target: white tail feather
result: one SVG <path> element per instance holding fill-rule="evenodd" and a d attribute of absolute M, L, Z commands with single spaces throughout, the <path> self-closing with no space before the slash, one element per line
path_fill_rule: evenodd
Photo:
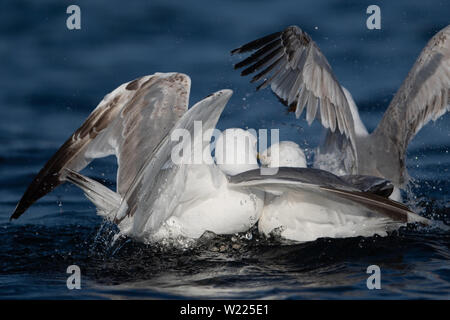
<path fill-rule="evenodd" d="M 98 214 L 105 217 L 109 219 L 113 219 L 116 211 L 120 205 L 121 202 L 121 198 L 119 194 L 111 190 L 102 184 L 83 175 L 70 169 L 65 168 L 65 172 L 64 179 L 72 183 L 82 189 L 88 199 L 96 206 Z"/>

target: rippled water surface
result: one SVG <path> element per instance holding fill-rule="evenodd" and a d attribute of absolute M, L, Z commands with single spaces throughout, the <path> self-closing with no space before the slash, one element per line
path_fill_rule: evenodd
<path fill-rule="evenodd" d="M 387 237 L 336 239 L 323 239 L 303 244 L 282 244 L 259 237 L 256 232 L 226 237 L 207 235 L 195 245 L 187 248 L 149 246 L 126 239 L 112 240 L 116 229 L 95 215 L 95 209 L 74 186 L 63 185 L 37 203 L 20 220 L 10 223 L 8 219 L 24 190 L 41 167 L 106 94 L 122 83 L 143 75 L 159 72 L 177 71 L 189 74 L 192 79 L 191 104 L 218 89 L 229 88 L 235 91 L 219 123 L 219 127 L 281 128 L 281 139 L 295 140 L 307 149 L 315 146 L 324 136 L 319 125 L 309 126 L 288 114 L 268 90 L 255 94 L 253 87 L 233 70 L 229 51 L 247 41 L 296 23 L 309 32 L 327 57 L 341 83 L 351 91 L 369 130 L 374 129 L 393 95 L 429 38 L 449 22 L 450 3 L 446 1 L 378 1 L 382 11 L 382 30 L 370 31 L 365 27 L 366 11 L 369 1 L 227 1 L 211 0 L 189 1 L 76 1 L 82 12 L 82 30 L 69 32 L 65 25 L 67 3 L 60 1 L 7 1 L 1 5 L 0 24 L 0 298 L 293 298 L 413 298 L 450 299 L 450 233 L 440 228 L 420 228 L 410 225 Z M 423 128 L 408 149 L 407 165 L 413 180 L 408 197 L 409 203 L 423 215 L 449 225 L 450 114 Z M 116 165 L 112 157 L 96 161 L 83 172 L 113 187 Z M 66 267 L 72 264 L 78 264 L 82 271 L 82 290 L 70 291 L 66 289 Z M 374 263 L 382 269 L 382 290 L 369 291 L 366 286 L 366 267 Z"/>

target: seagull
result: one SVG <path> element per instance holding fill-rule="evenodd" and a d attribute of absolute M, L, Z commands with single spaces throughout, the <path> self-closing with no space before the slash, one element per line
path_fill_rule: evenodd
<path fill-rule="evenodd" d="M 120 233 L 145 242 L 177 237 L 198 238 L 206 231 L 222 234 L 232 234 L 246 231 L 258 221 L 262 209 L 264 193 L 260 191 L 248 192 L 246 188 L 228 188 L 227 174 L 235 174 L 258 167 L 256 156 L 256 137 L 243 129 L 228 130 L 216 139 L 216 156 L 224 160 L 217 164 L 213 160 L 209 151 L 212 132 L 227 102 L 232 94 L 232 90 L 222 90 L 207 97 L 188 109 L 188 103 L 191 82 L 189 76 L 179 73 L 158 73 L 123 84 L 105 97 L 84 122 L 44 166 L 30 185 L 16 207 L 11 219 L 17 219 L 37 200 L 64 182 L 68 181 L 80 187 L 96 206 L 98 214 L 119 225 Z M 94 159 L 112 155 L 117 156 L 118 168 L 116 181 L 118 190 L 113 191 L 100 183 L 78 173 Z M 195 164 L 190 157 L 182 157 L 179 163 L 172 162 L 172 153 L 181 143 L 171 137 L 176 130 L 181 130 L 193 138 L 184 140 L 181 151 L 188 150 L 187 154 L 193 156 L 193 150 L 199 150 L 206 158 Z M 228 150 L 224 139 L 248 139 L 248 144 L 237 144 L 237 150 Z M 234 152 L 240 154 L 245 153 L 249 159 L 245 164 L 234 161 Z M 195 130 L 197 120 L 202 130 Z M 192 147 L 190 152 L 186 145 Z"/>
<path fill-rule="evenodd" d="M 273 145 L 260 154 L 259 158 L 262 165 L 271 168 L 279 168 L 275 175 L 261 175 L 257 169 L 230 177 L 230 184 L 240 187 L 246 186 L 255 190 L 261 190 L 266 193 L 264 206 L 258 224 L 258 231 L 267 237 L 275 236 L 287 240 L 299 242 L 313 241 L 319 238 L 340 238 L 362 236 L 367 237 L 375 235 L 384 236 L 396 229 L 409 223 L 417 223 L 423 225 L 430 225 L 431 221 L 412 212 L 405 205 L 388 199 L 394 188 L 392 182 L 377 177 L 358 175 L 337 176 L 324 170 L 307 167 L 305 154 L 298 144 L 290 141 L 283 141 Z"/>
<path fill-rule="evenodd" d="M 188 103 L 191 82 L 189 76 L 179 73 L 156 73 L 123 84 L 106 96 L 84 122 L 48 161 L 33 180 L 16 207 L 10 219 L 17 219 L 36 201 L 64 182 L 70 182 L 82 189 L 87 197 L 96 207 L 99 215 L 118 225 L 120 233 L 146 243 L 183 238 L 198 239 L 207 231 L 219 234 L 232 234 L 247 231 L 259 221 L 261 231 L 266 234 L 273 224 L 265 228 L 264 224 L 271 216 L 273 209 L 286 218 L 279 227 L 288 226 L 286 238 L 301 241 L 308 241 L 324 235 L 345 236 L 359 234 L 368 235 L 357 228 L 369 229 L 360 221 L 373 216 L 386 230 L 386 225 L 396 226 L 415 217 L 409 209 L 378 194 L 383 189 L 389 190 L 388 183 L 353 176 L 346 180 L 324 170 L 305 168 L 306 162 L 303 151 L 290 142 L 281 144 L 283 156 L 276 158 L 275 145 L 261 155 L 262 163 L 289 167 L 279 167 L 276 174 L 266 175 L 257 162 L 257 138 L 248 130 L 230 128 L 219 134 L 214 131 L 218 120 L 232 94 L 232 90 L 222 90 L 212 94 L 188 109 Z M 342 226 L 348 232 L 334 233 L 315 232 L 303 236 L 304 230 L 294 226 L 307 220 L 286 207 L 285 196 L 300 205 L 300 209 L 317 202 L 323 207 L 309 212 L 319 220 L 336 219 L 327 212 L 341 209 L 336 215 L 342 219 L 343 211 L 350 210 L 352 226 Z M 79 172 L 91 162 L 91 160 L 115 154 L 118 165 L 115 191 Z M 362 186 L 369 183 L 370 187 L 366 191 Z M 275 196 L 278 200 L 268 203 Z M 200 151 L 200 162 L 196 151 Z"/>
<path fill-rule="evenodd" d="M 405 165 L 406 151 L 409 143 L 419 130 L 431 120 L 435 121 L 450 109 L 450 25 L 435 34 L 422 51 L 408 75 L 392 100 L 376 129 L 369 133 L 360 118 L 357 107 L 350 93 L 340 85 L 327 60 L 311 37 L 297 26 L 290 26 L 282 31 L 274 33 L 248 43 L 231 51 L 232 55 L 253 52 L 250 56 L 235 65 L 235 69 L 246 67 L 241 73 L 242 77 L 254 73 L 251 83 L 260 81 L 257 90 L 270 86 L 272 91 L 298 119 L 306 108 L 306 121 L 311 124 L 315 118 L 320 119 L 321 123 L 328 131 L 324 143 L 316 150 L 314 166 L 338 174 L 353 174 L 375 176 L 392 181 L 396 188 L 393 195 L 398 201 L 400 197 L 399 190 L 407 185 L 409 178 Z"/>

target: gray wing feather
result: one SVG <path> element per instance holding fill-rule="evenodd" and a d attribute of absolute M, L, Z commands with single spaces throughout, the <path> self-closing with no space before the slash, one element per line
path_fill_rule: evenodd
<path fill-rule="evenodd" d="M 380 123 L 374 133 L 375 137 L 389 144 L 388 147 L 396 149 L 402 161 L 409 142 L 421 128 L 431 120 L 435 120 L 450 110 L 450 24 L 434 36 L 423 50 L 398 91 L 391 102 Z"/>
<path fill-rule="evenodd" d="M 134 96 L 123 107 L 117 120 L 117 125 L 112 127 L 113 135 L 116 139 L 118 150 L 118 165 L 117 186 L 119 194 L 124 195 L 146 160 L 153 152 L 155 148 L 160 142 L 170 131 L 176 123 L 186 111 L 188 106 L 190 84 L 190 80 L 187 76 L 179 74 L 172 74 L 168 76 L 161 75 L 153 77 L 142 83 Z"/>
<path fill-rule="evenodd" d="M 318 47 L 308 34 L 296 26 L 290 26 L 284 30 L 251 42 L 232 51 L 232 54 L 243 53 L 257 49 L 251 56 L 235 65 L 235 69 L 247 66 L 242 72 L 243 76 L 259 71 L 250 82 L 258 81 L 264 79 L 257 89 L 263 88 L 270 84 L 272 90 L 284 104 L 288 106 L 299 117 L 306 105 L 306 117 L 309 124 L 316 118 L 320 116 L 322 125 L 334 132 L 337 128 L 350 139 L 356 157 L 354 125 L 348 101 L 327 60 Z M 320 104 L 319 113 L 317 111 Z"/>
<path fill-rule="evenodd" d="M 64 182 L 64 169 L 82 170 L 92 159 L 114 154 L 119 158 L 118 189 L 123 193 L 129 184 L 128 175 L 132 176 L 143 163 L 148 155 L 147 151 L 152 150 L 183 113 L 187 110 L 190 86 L 190 80 L 187 75 L 174 73 L 146 76 L 121 85 L 102 100 L 79 129 L 69 138 L 43 167 L 29 186 L 16 207 L 10 219 L 16 219 L 21 215 L 36 201 Z M 161 126 L 160 122 L 165 122 L 165 126 Z M 139 148 L 132 151 L 138 144 Z"/>

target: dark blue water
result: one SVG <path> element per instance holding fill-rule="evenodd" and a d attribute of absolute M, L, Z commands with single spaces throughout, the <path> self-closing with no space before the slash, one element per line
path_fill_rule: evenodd
<path fill-rule="evenodd" d="M 7 0 L 2 2 L 0 18 L 0 298 L 184 298 L 188 297 L 227 298 L 450 298 L 450 233 L 437 228 L 426 229 L 410 226 L 384 238 L 321 239 L 307 244 L 284 245 L 262 239 L 255 233 L 250 237 L 213 237 L 185 250 L 144 245 L 125 238 L 111 243 L 115 229 L 95 215 L 95 209 L 75 187 L 64 185 L 38 202 L 20 219 L 11 223 L 7 220 L 24 190 L 41 167 L 106 94 L 122 83 L 147 74 L 172 71 L 188 73 L 192 79 L 191 104 L 218 89 L 229 88 L 235 92 L 220 121 L 219 127 L 281 128 L 281 138 L 295 140 L 305 147 L 315 146 L 324 135 L 319 125 L 309 126 L 287 114 L 268 90 L 255 94 L 253 87 L 233 70 L 229 51 L 245 42 L 296 23 L 312 35 L 327 57 L 341 83 L 351 91 L 369 130 L 373 130 L 422 48 L 433 34 L 449 23 L 450 3 L 446 1 L 239 1 L 202 0 L 198 1 L 107 1 Z M 408 196 L 411 204 L 424 216 L 449 224 L 450 114 L 421 130 L 408 149 L 408 170 L 414 181 Z M 114 159 L 108 158 L 95 163 L 84 172 L 113 185 L 116 169 Z M 66 7 L 74 3 L 79 4 L 82 12 L 82 30 L 69 32 L 66 27 Z M 382 14 L 382 30 L 371 31 L 365 27 L 366 9 L 369 4 L 379 4 Z M 69 291 L 66 287 L 66 267 L 72 264 L 80 265 L 82 273 L 82 290 Z M 381 290 L 368 290 L 366 268 L 373 264 L 379 265 L 382 273 Z"/>

